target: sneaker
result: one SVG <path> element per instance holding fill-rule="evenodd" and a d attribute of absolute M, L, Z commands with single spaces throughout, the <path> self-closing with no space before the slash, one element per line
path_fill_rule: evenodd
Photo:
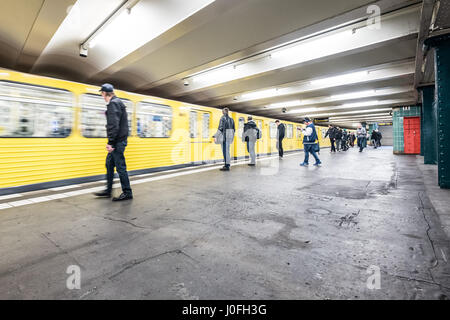
<path fill-rule="evenodd" d="M 132 194 L 128 194 L 122 193 L 119 197 L 115 197 L 111 200 L 114 201 L 120 201 L 133 199 L 133 198 Z"/>
<path fill-rule="evenodd" d="M 304 162 L 299 165 L 301 166 L 308 166 L 308 163 L 304 163 Z"/>
<path fill-rule="evenodd" d="M 98 197 L 110 198 L 111 196 L 111 192 L 110 192 L 106 190 L 102 191 L 94 193 L 95 196 Z"/>
<path fill-rule="evenodd" d="M 248 166 L 255 166 L 255 164 L 253 164 L 249 163 Z"/>
<path fill-rule="evenodd" d="M 322 164 L 320 161 L 318 163 L 317 161 L 314 165 L 314 166 L 318 166 Z"/>
<path fill-rule="evenodd" d="M 230 168 L 229 167 L 225 167 L 225 166 L 221 168 L 220 171 L 230 171 Z"/>

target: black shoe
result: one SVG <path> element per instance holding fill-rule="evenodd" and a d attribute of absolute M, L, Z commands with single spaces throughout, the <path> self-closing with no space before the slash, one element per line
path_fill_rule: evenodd
<path fill-rule="evenodd" d="M 106 190 L 102 191 L 94 193 L 95 196 L 98 197 L 110 198 L 111 196 L 111 192 L 110 192 Z"/>
<path fill-rule="evenodd" d="M 255 164 L 250 164 L 252 163 L 248 164 L 248 166 L 255 166 Z"/>
<path fill-rule="evenodd" d="M 115 197 L 111 200 L 114 201 L 120 201 L 133 199 L 133 198 L 132 194 L 128 194 L 122 193 L 119 197 Z"/>
<path fill-rule="evenodd" d="M 221 168 L 220 171 L 230 171 L 230 168 L 225 166 Z"/>

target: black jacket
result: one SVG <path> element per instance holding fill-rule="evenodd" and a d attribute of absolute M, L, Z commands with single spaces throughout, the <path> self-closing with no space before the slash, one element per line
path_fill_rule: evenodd
<path fill-rule="evenodd" d="M 338 140 L 342 139 L 343 134 L 342 131 L 343 130 L 338 129 L 340 130 L 336 129 L 336 133 L 335 138 Z"/>
<path fill-rule="evenodd" d="M 284 139 L 285 135 L 285 125 L 282 123 L 281 122 L 278 126 L 278 137 L 280 140 Z"/>
<path fill-rule="evenodd" d="M 336 137 L 336 130 L 337 132 L 336 128 L 333 127 L 328 129 L 325 135 L 325 139 L 327 136 L 331 139 L 335 139 Z"/>
<path fill-rule="evenodd" d="M 118 97 L 114 96 L 110 101 L 107 107 L 106 115 L 107 121 L 106 127 L 108 140 L 108 144 L 114 147 L 118 142 L 126 141 L 128 136 L 128 132 L 129 132 L 127 115 L 126 108 L 122 101 Z"/>

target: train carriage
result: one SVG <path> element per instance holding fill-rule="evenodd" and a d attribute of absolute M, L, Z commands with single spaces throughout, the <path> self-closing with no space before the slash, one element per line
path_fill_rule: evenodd
<path fill-rule="evenodd" d="M 0 194 L 66 185 L 103 179 L 105 171 L 106 139 L 105 103 L 95 86 L 0 69 Z M 223 161 L 221 146 L 215 144 L 212 137 L 216 131 L 222 113 L 220 109 L 185 103 L 177 101 L 116 90 L 116 94 L 124 101 L 129 116 L 130 134 L 126 151 L 127 165 L 130 175 L 200 164 Z M 256 150 L 258 155 L 277 154 L 275 119 L 254 116 L 255 121 L 262 132 L 262 139 L 258 140 Z M 231 157 L 238 160 L 249 156 L 246 147 L 242 140 L 243 127 L 249 115 L 236 112 L 230 112 L 236 124 L 236 135 L 231 150 Z M 298 123 L 284 122 L 286 126 L 285 151 L 290 151 L 302 149 L 298 128 L 304 126 Z M 318 130 L 322 146 L 329 145 L 323 140 L 321 130 Z"/>

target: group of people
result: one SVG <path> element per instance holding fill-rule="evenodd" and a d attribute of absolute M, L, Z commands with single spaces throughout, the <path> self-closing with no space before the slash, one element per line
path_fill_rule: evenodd
<path fill-rule="evenodd" d="M 359 148 L 359 152 L 362 152 L 367 146 L 367 141 L 369 136 L 365 127 L 359 124 L 356 132 L 356 136 L 353 132 L 349 132 L 345 129 L 342 129 L 337 126 L 330 125 L 324 137 L 329 137 L 331 145 L 331 152 L 341 151 L 347 151 L 350 147 L 354 147 L 354 143 L 357 138 L 357 145 Z M 375 149 L 381 145 L 382 134 L 376 129 L 372 131 L 370 138 Z"/>
<path fill-rule="evenodd" d="M 354 143 L 356 138 L 355 134 L 346 130 L 348 129 L 342 129 L 337 126 L 330 125 L 325 135 L 325 138 L 329 137 L 331 145 L 331 152 L 333 153 L 343 151 L 347 151 L 350 147 L 354 147 Z"/>
<path fill-rule="evenodd" d="M 119 176 L 123 193 L 118 197 L 113 197 L 113 201 L 131 200 L 133 196 L 127 171 L 124 153 L 127 143 L 129 129 L 126 108 L 122 101 L 115 95 L 113 85 L 105 84 L 99 89 L 107 105 L 107 109 L 105 113 L 107 122 L 106 128 L 108 140 L 106 147 L 108 154 L 106 159 L 107 183 L 105 190 L 95 193 L 96 197 L 111 197 L 115 168 Z M 329 137 L 331 144 L 331 152 L 346 151 L 350 145 L 352 148 L 357 137 L 361 153 L 366 146 L 367 134 L 366 129 L 359 124 L 356 135 L 352 132 L 330 125 L 325 137 Z M 217 144 L 221 144 L 224 160 L 224 166 L 219 170 L 229 171 L 231 162 L 230 147 L 233 142 L 235 133 L 235 124 L 233 118 L 229 116 L 229 108 L 224 108 L 217 132 L 213 137 Z M 318 134 L 312 120 L 307 117 L 303 120 L 307 127 L 302 129 L 305 157 L 300 166 L 308 166 L 310 153 L 315 160 L 314 166 L 319 166 L 321 162 L 317 154 L 320 150 Z M 251 156 L 249 166 L 256 166 L 256 154 L 255 145 L 258 139 L 262 138 L 262 133 L 251 116 L 248 116 L 248 122 L 244 124 L 242 140 L 247 146 L 247 150 Z M 283 147 L 283 140 L 285 136 L 285 125 L 276 119 L 277 131 L 277 146 L 281 160 L 284 154 Z M 372 134 L 371 138 L 374 142 L 375 147 L 380 146 L 381 134 L 376 129 Z"/>

